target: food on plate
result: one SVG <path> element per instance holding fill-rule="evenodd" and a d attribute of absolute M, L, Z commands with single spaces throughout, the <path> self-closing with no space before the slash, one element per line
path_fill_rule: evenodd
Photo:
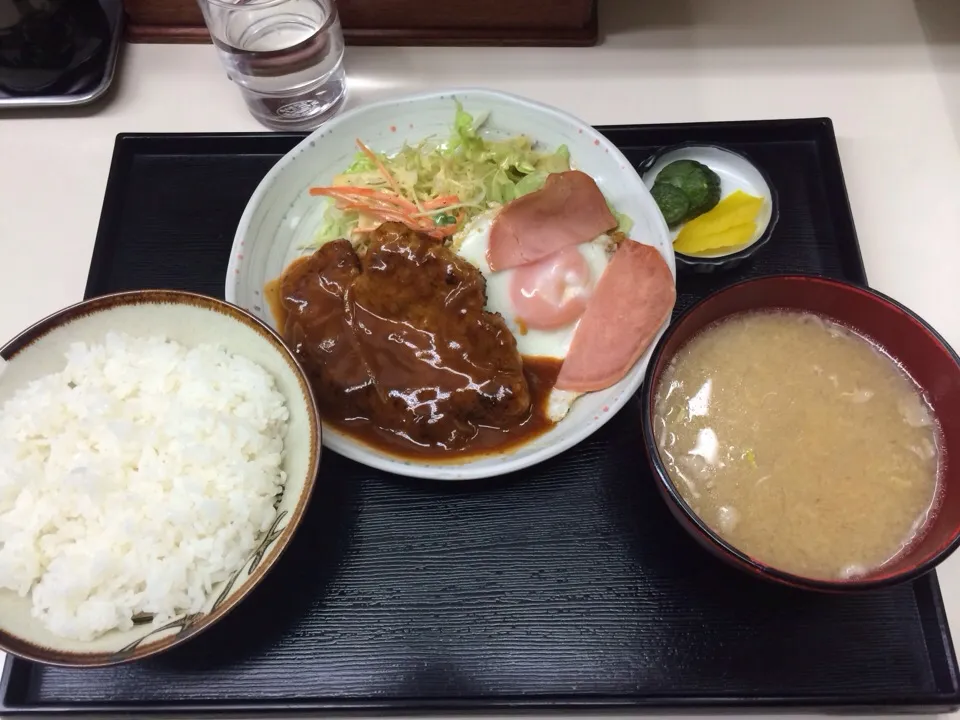
<path fill-rule="evenodd" d="M 393 157 L 375 153 L 362 144 L 354 166 L 327 187 L 312 188 L 310 193 L 330 200 L 313 255 L 296 260 L 263 290 L 282 333 L 308 370 L 325 421 L 354 437 L 394 454 L 441 459 L 503 451 L 534 438 L 564 418 L 580 393 L 610 387 L 625 376 L 666 319 L 674 297 L 672 273 L 658 251 L 624 236 L 631 223 L 614 211 L 592 177 L 571 167 L 565 148 L 542 153 L 528 137 L 488 141 L 471 118 L 458 107 L 453 137 L 445 145 L 406 147 Z M 569 387 L 556 386 L 581 329 L 588 338 L 579 342 Z M 582 369 L 591 364 L 603 370 L 585 380 Z M 608 344 L 591 348 L 589 344 L 601 336 Z M 625 273 L 640 272 L 625 284 Z"/>
<path fill-rule="evenodd" d="M 648 347 L 659 329 L 669 317 L 676 301 L 676 291 L 672 274 L 656 248 L 627 240 L 620 244 L 609 265 L 601 277 L 577 327 L 556 383 L 556 389 L 577 392 L 590 392 L 608 387 L 624 376 Z"/>
<path fill-rule="evenodd" d="M 498 315 L 485 311 L 485 283 L 480 271 L 443 245 L 398 223 L 387 223 L 372 232 L 362 258 L 345 239 L 325 244 L 310 257 L 296 262 L 282 275 L 278 296 L 284 319 L 283 332 L 310 376 L 324 419 L 396 452 L 479 450 L 518 441 L 548 426 L 511 333 Z"/>
<path fill-rule="evenodd" d="M 487 252 L 487 261 L 491 271 L 499 271 L 537 262 L 563 249 L 591 241 L 599 236 L 616 228 L 619 223 L 610 210 L 602 193 L 590 176 L 580 171 L 567 171 L 549 175 L 542 189 L 535 191 L 508 204 L 497 215 L 492 224 Z"/>
<path fill-rule="evenodd" d="M 793 311 L 763 311 L 737 314 L 707 327 L 680 349 L 663 375 L 655 394 L 655 435 L 671 480 L 693 511 L 726 541 L 759 562 L 797 575 L 824 580 L 854 578 L 884 565 L 917 538 L 937 508 L 940 428 L 919 388 L 891 357 L 855 332 L 812 314 Z"/>
<path fill-rule="evenodd" d="M 721 192 L 721 182 L 719 176 L 707 166 L 695 160 L 689 159 L 680 159 L 666 165 L 656 176 L 651 192 L 669 226 L 674 227 L 683 222 L 691 220 L 714 208 L 720 200 Z"/>
<path fill-rule="evenodd" d="M 451 237 L 477 216 L 543 187 L 549 175 L 570 170 L 570 155 L 565 145 L 548 152 L 540 149 L 532 139 L 523 135 L 500 139 L 489 138 L 482 133 L 488 117 L 474 118 L 457 103 L 453 131 L 447 142 L 439 143 L 429 137 L 416 145 L 406 145 L 393 155 L 375 153 L 358 139 L 359 150 L 350 167 L 334 178 L 331 186 L 310 188 L 311 194 L 327 196 L 335 200 L 324 213 L 324 220 L 315 237 L 314 246 L 342 238 L 360 242 L 365 233 L 385 221 L 400 222 L 415 230 L 440 238 Z M 632 223 L 626 216 L 617 216 L 621 231 L 628 232 Z"/>
<path fill-rule="evenodd" d="M 213 586 L 239 570 L 276 519 L 275 503 L 286 481 L 281 465 L 289 412 L 272 376 L 256 363 L 209 344 L 191 348 L 157 337 L 142 339 L 109 332 L 101 344 L 71 344 L 63 370 L 43 376 L 15 392 L 0 408 L 0 587 L 31 598 L 32 614 L 57 636 L 83 641 L 145 621 L 159 627 L 177 616 L 202 611 Z"/>
<path fill-rule="evenodd" d="M 501 317 L 516 340 L 517 346 L 526 366 L 536 362 L 552 362 L 558 372 L 567 354 L 581 318 L 591 301 L 591 297 L 619 244 L 634 241 L 606 234 L 575 246 L 568 246 L 537 262 L 497 272 L 490 270 L 487 260 L 494 214 L 487 214 L 474 220 L 451 245 L 457 254 L 478 268 L 485 278 L 487 294 L 486 308 Z M 552 424 L 563 419 L 580 393 L 561 390 L 551 387 L 546 389 L 546 417 Z M 555 373 L 549 384 L 555 384 Z"/>
<path fill-rule="evenodd" d="M 686 223 L 679 232 L 674 242 L 674 250 L 689 255 L 694 255 L 732 248 L 749 242 L 756 234 L 756 220 L 763 204 L 763 199 L 738 190 L 723 199 L 710 211 Z"/>

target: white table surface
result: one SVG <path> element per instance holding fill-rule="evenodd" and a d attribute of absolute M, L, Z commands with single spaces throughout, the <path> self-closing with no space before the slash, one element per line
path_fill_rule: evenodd
<path fill-rule="evenodd" d="M 604 40 L 600 47 L 580 49 L 349 48 L 349 106 L 406 92 L 453 86 L 482 85 L 522 94 L 569 110 L 593 124 L 670 122 L 827 116 L 834 121 L 869 283 L 923 314 L 956 348 L 960 341 L 960 2 L 949 0 L 607 0 L 600 5 Z M 211 46 L 134 45 L 125 49 L 114 93 L 92 108 L 55 112 L 19 112 L 0 115 L 0 338 L 7 338 L 39 318 L 82 297 L 114 141 L 118 132 L 260 131 L 222 71 Z M 945 561 L 938 574 L 953 627 L 960 627 L 960 558 Z"/>

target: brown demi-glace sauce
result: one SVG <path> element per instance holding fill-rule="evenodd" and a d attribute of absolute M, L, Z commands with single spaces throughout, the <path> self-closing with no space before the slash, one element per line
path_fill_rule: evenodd
<path fill-rule="evenodd" d="M 283 336 L 307 371 L 325 423 L 363 442 L 394 455 L 436 461 L 502 452 L 530 440 L 554 425 L 546 416 L 546 403 L 561 367 L 558 359 L 520 357 L 515 339 L 499 316 L 485 311 L 485 282 L 479 271 L 436 241 L 390 223 L 374 232 L 368 250 L 361 259 L 347 240 L 328 243 L 311 256 L 298 259 L 264 288 L 264 296 Z"/>
<path fill-rule="evenodd" d="M 455 460 L 505 452 L 530 440 L 550 429 L 554 424 L 546 415 L 547 399 L 559 373 L 561 361 L 553 358 L 525 357 L 523 361 L 523 372 L 530 387 L 532 404 L 530 411 L 521 422 L 503 427 L 477 426 L 478 432 L 466 449 L 450 451 L 438 445 L 418 446 L 380 427 L 366 418 L 344 419 L 323 417 L 324 422 L 360 441 L 394 455 L 410 459 L 422 459 L 426 457 L 433 461 Z"/>

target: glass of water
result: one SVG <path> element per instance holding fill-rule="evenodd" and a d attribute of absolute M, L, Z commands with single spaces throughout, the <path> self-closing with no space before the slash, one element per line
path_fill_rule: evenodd
<path fill-rule="evenodd" d="M 251 112 L 262 124 L 277 130 L 311 130 L 331 117 L 342 107 L 346 93 L 345 74 L 343 66 L 344 42 L 334 0 L 198 0 L 214 43 L 230 78 L 238 85 Z"/>

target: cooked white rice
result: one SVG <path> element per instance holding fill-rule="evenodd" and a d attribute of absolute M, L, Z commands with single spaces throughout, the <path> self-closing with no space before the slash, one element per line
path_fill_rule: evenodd
<path fill-rule="evenodd" d="M 0 586 L 31 598 L 33 615 L 58 636 L 86 641 L 114 628 L 129 629 L 135 614 L 153 613 L 155 627 L 183 614 L 200 611 L 216 583 L 227 578 L 243 564 L 276 517 L 275 502 L 286 479 L 280 465 L 289 411 L 270 374 L 257 364 L 208 344 L 191 349 L 161 338 L 140 339 L 109 333 L 102 345 L 73 344 L 68 351 L 66 368 L 23 387 L 0 408 Z"/>

